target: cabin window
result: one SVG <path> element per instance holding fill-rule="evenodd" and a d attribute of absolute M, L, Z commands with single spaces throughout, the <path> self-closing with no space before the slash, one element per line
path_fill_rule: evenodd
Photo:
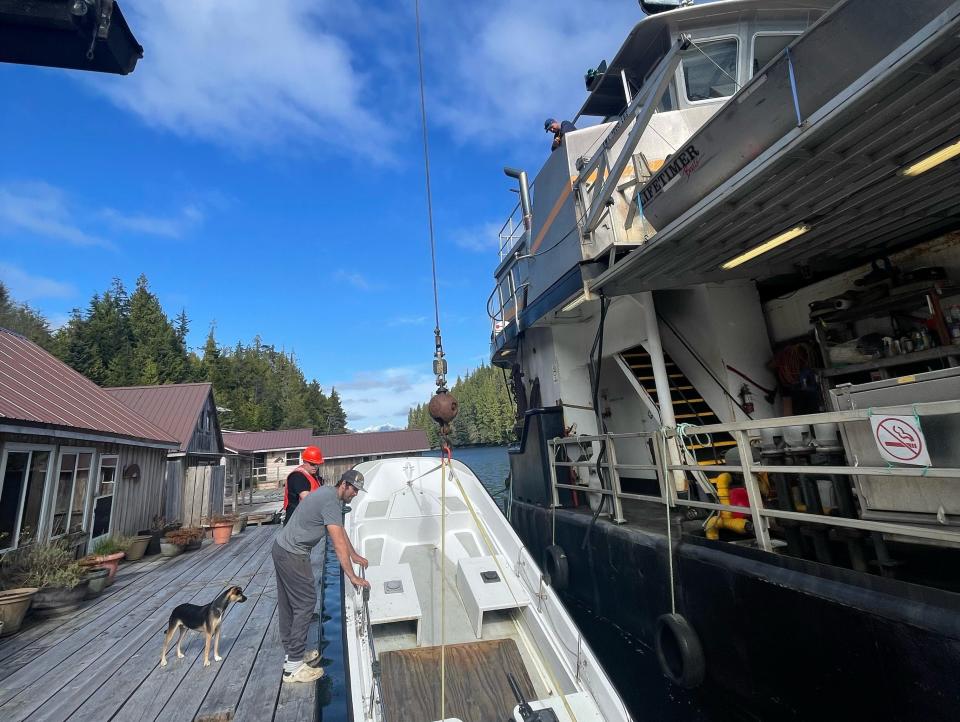
<path fill-rule="evenodd" d="M 756 74 L 772 60 L 797 37 L 800 33 L 759 33 L 754 36 L 752 53 L 753 57 L 751 65 L 752 74 Z"/>
<path fill-rule="evenodd" d="M 696 46 L 682 53 L 682 67 L 687 100 L 693 102 L 726 97 L 734 94 L 737 89 L 737 59 L 739 42 L 735 37 L 715 40 L 696 41 Z"/>
<path fill-rule="evenodd" d="M 54 537 L 84 530 L 85 504 L 93 457 L 92 452 L 80 452 L 72 451 L 61 454 L 54 501 L 53 523 L 50 535 Z"/>
<path fill-rule="evenodd" d="M 298 466 L 300 463 L 300 451 L 286 451 L 285 466 Z"/>
<path fill-rule="evenodd" d="M 254 477 L 263 477 L 266 473 L 266 456 L 263 452 L 258 454 L 254 454 L 251 472 Z"/>
<path fill-rule="evenodd" d="M 199 423 L 199 430 L 205 432 L 210 430 L 210 415 L 208 410 L 204 409 L 200 418 Z"/>
<path fill-rule="evenodd" d="M 36 541 L 40 520 L 43 495 L 51 454 L 50 450 L 28 449 L 11 449 L 6 452 L 2 461 L 0 475 L 0 549 L 9 549 Z"/>

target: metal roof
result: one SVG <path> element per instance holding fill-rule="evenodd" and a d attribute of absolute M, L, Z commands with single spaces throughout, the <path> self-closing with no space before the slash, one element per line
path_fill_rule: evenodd
<path fill-rule="evenodd" d="M 223 430 L 224 444 L 228 450 L 243 452 L 256 452 L 289 449 L 302 449 L 309 445 L 314 432 L 312 428 L 293 429 L 272 431 L 261 431 L 255 432 Z"/>
<path fill-rule="evenodd" d="M 97 385 L 22 336 L 5 329 L 0 329 L 0 421 L 19 422 L 23 425 L 82 431 L 119 439 L 136 439 L 167 448 L 176 445 L 173 437 L 117 400 Z"/>
<path fill-rule="evenodd" d="M 289 430 L 258 432 L 224 431 L 224 443 L 229 450 L 244 452 L 265 452 L 285 450 L 300 450 L 311 444 L 320 447 L 325 459 L 346 458 L 363 456 L 427 451 L 431 448 L 426 435 L 422 430 L 409 430 L 361 433 L 354 433 L 314 436 L 311 428 Z"/>
<path fill-rule="evenodd" d="M 208 383 L 190 383 L 106 388 L 107 392 L 122 403 L 167 432 L 180 442 L 180 451 L 188 451 L 191 440 L 197 427 L 198 419 L 212 393 L 212 385 Z M 214 426 L 219 430 L 219 424 L 214 419 Z"/>
<path fill-rule="evenodd" d="M 840 0 L 720 0 L 715 2 L 693 5 L 645 17 L 634 26 L 602 76 L 595 84 L 577 115 L 607 117 L 621 113 L 626 105 L 621 70 L 625 73 L 635 88 L 640 88 L 647 75 L 671 48 L 671 34 L 678 30 L 687 30 L 691 26 L 707 26 L 737 21 L 739 14 L 746 11 L 762 10 L 769 11 L 811 10 L 826 11 Z"/>

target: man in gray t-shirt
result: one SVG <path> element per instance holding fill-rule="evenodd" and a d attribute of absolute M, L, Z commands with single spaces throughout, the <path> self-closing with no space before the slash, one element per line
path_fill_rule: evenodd
<path fill-rule="evenodd" d="M 323 676 L 324 669 L 307 664 L 320 656 L 318 650 L 305 651 L 307 631 L 316 605 L 316 587 L 310 560 L 311 550 L 329 535 L 346 578 L 355 586 L 370 587 L 369 583 L 354 572 L 354 562 L 366 569 L 368 561 L 357 553 L 343 527 L 343 504 L 350 501 L 363 489 L 364 481 L 362 474 L 350 469 L 342 475 L 336 486 L 324 486 L 304 496 L 287 522 L 275 538 L 272 553 L 277 581 L 278 617 L 281 640 L 286 653 L 283 676 L 283 681 L 298 682 L 313 681 Z"/>

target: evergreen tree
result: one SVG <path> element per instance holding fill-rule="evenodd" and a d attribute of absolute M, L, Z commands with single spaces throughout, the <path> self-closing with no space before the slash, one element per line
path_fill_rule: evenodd
<path fill-rule="evenodd" d="M 4 284 L 0 281 L 0 327 L 16 332 L 47 349 L 51 349 L 53 345 L 53 339 L 47 320 L 37 311 L 26 304 L 16 302 L 11 298 L 8 290 Z"/>

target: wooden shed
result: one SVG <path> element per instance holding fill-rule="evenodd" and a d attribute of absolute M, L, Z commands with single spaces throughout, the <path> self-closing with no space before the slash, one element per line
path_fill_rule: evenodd
<path fill-rule="evenodd" d="M 164 514 L 169 521 L 181 521 L 185 526 L 198 526 L 211 516 L 223 513 L 225 490 L 225 467 L 221 463 L 225 452 L 211 383 L 190 383 L 129 387 L 120 387 L 105 389 L 116 399 L 174 437 L 178 442 L 178 447 L 170 451 L 167 457 L 164 502 Z"/>
<path fill-rule="evenodd" d="M 113 534 L 134 534 L 151 526 L 152 521 L 162 513 L 166 455 L 177 447 L 176 439 L 113 398 L 98 386 L 19 334 L 0 328 L 0 553 L 33 543 L 63 540 L 84 554 L 98 540 Z"/>

